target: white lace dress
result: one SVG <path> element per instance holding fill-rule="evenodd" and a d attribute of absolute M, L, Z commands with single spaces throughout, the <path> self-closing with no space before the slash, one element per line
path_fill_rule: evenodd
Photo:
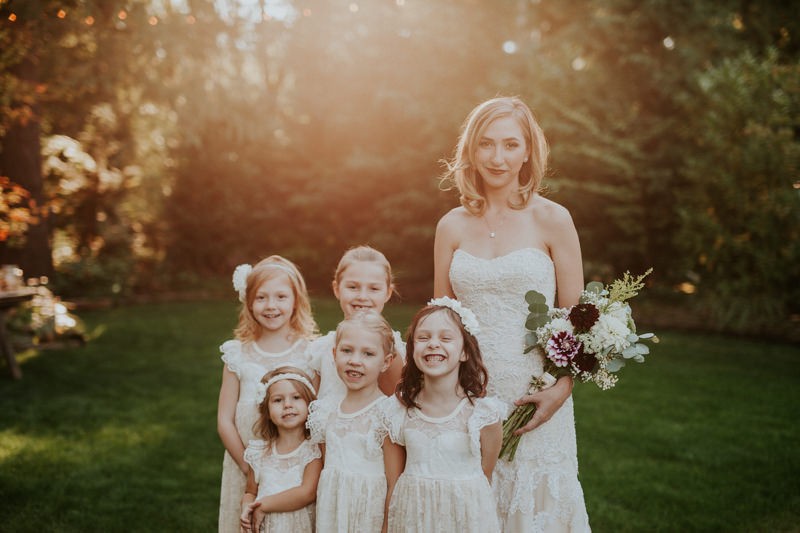
<path fill-rule="evenodd" d="M 523 355 L 527 306 L 524 297 L 526 292 L 533 289 L 545 295 L 548 305 L 553 306 L 556 287 L 554 266 L 548 254 L 536 248 L 523 248 L 493 259 L 478 258 L 462 250 L 455 250 L 450 269 L 450 280 L 456 297 L 476 314 L 481 327 L 478 339 L 489 374 L 489 394 L 496 395 L 506 402 L 512 402 L 527 392 L 531 376 L 542 374 L 544 356 L 538 351 Z M 523 532 L 590 531 L 582 489 L 578 479 L 577 451 L 572 398 L 570 397 L 547 423 L 523 436 L 513 462 L 499 460 L 494 472 L 493 480 L 503 532 Z"/>
<path fill-rule="evenodd" d="M 316 339 L 309 344 L 307 354 L 311 367 L 320 377 L 320 385 L 318 393 L 318 399 L 323 399 L 330 396 L 339 399 L 344 398 L 347 390 L 345 385 L 338 376 L 334 360 L 333 352 L 335 340 L 335 330 Z M 401 359 L 405 359 L 405 345 L 399 332 L 394 331 L 394 337 L 396 350 Z"/>
<path fill-rule="evenodd" d="M 504 419 L 509 406 L 495 398 L 474 399 L 474 405 L 465 397 L 449 415 L 439 418 L 428 417 L 417 408 L 407 409 L 393 396 L 384 410 L 384 421 L 392 441 L 405 447 L 407 455 L 405 469 L 396 483 L 389 507 L 388 531 L 392 533 L 418 532 L 487 533 L 500 531 L 494 495 L 482 468 L 480 442 L 480 429 Z"/>
<path fill-rule="evenodd" d="M 305 468 L 313 460 L 321 458 L 321 453 L 318 446 L 306 440 L 291 452 L 284 454 L 279 454 L 273 445 L 268 445 L 264 440 L 251 440 L 245 451 L 244 458 L 251 467 L 258 487 L 257 499 L 276 494 L 301 485 Z M 259 531 L 274 532 L 314 533 L 315 505 L 312 503 L 296 511 L 268 513 Z"/>
<path fill-rule="evenodd" d="M 385 400 L 383 396 L 355 413 L 346 414 L 341 412 L 340 401 L 330 397 L 312 402 L 307 423 L 312 435 L 312 442 L 325 442 L 325 463 L 319 481 L 317 493 L 317 530 L 321 532 L 381 532 L 387 488 L 382 447 L 386 434 L 381 423 L 380 404 Z"/>
<path fill-rule="evenodd" d="M 305 371 L 310 371 L 305 353 L 308 344 L 307 340 L 298 340 L 288 350 L 278 353 L 265 352 L 254 343 L 243 343 L 237 340 L 228 340 L 220 348 L 222 353 L 221 358 L 229 370 L 235 374 L 239 380 L 239 397 L 236 408 L 235 424 L 244 445 L 254 438 L 253 427 L 258 418 L 256 395 L 256 386 L 267 372 L 279 367 L 289 365 Z M 246 478 L 232 457 L 225 451 L 223 460 L 218 527 L 220 533 L 239 533 L 240 529 L 239 521 L 242 498 L 246 483 Z"/>

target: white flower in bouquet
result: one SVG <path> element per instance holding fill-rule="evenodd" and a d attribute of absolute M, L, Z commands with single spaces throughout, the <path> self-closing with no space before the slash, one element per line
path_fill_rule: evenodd
<path fill-rule="evenodd" d="M 620 353 L 630 345 L 628 338 L 631 332 L 627 325 L 627 320 L 623 322 L 615 316 L 608 314 L 601 314 L 596 323 L 586 335 L 581 335 L 584 341 L 584 349 L 589 352 L 599 354 L 605 354 L 609 352 Z"/>
<path fill-rule="evenodd" d="M 640 341 L 646 340 L 659 341 L 652 333 L 636 334 L 636 326 L 627 300 L 637 295 L 644 285 L 642 281 L 653 269 L 635 278 L 626 272 L 623 277 L 604 287 L 600 282 L 590 282 L 581 295 L 580 302 L 568 309 L 550 309 L 544 296 L 536 291 L 529 291 L 525 296 L 530 312 L 525 325 L 528 330 L 526 353 L 538 348 L 544 356 L 544 366 L 542 375 L 531 377 L 531 391 L 541 390 L 554 384 L 558 376 L 570 375 L 583 382 L 593 382 L 602 390 L 613 388 L 618 380 L 617 372 L 631 359 L 641 363 L 650 349 Z M 528 422 L 537 408 L 535 404 L 525 404 L 516 408 L 503 425 L 503 439 L 500 456 L 512 461 L 521 436 L 513 433 Z"/>

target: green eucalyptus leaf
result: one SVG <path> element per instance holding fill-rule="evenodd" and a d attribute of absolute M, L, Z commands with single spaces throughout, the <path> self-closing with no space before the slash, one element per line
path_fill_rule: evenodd
<path fill-rule="evenodd" d="M 632 345 L 622 351 L 622 355 L 625 359 L 629 359 L 636 356 L 637 355 L 637 351 L 635 345 Z"/>
<path fill-rule="evenodd" d="M 529 345 L 523 350 L 523 354 L 526 354 L 532 351 L 536 346 L 534 345 Z"/>
<path fill-rule="evenodd" d="M 547 324 L 548 320 L 547 315 L 537 314 L 539 315 L 532 315 L 534 314 L 528 316 L 525 326 L 527 329 L 532 331 L 537 329 Z"/>
<path fill-rule="evenodd" d="M 529 305 L 529 310 L 531 314 L 543 314 L 547 315 L 549 312 L 549 308 L 546 303 L 533 303 Z"/>
<path fill-rule="evenodd" d="M 526 346 L 532 346 L 537 344 L 538 339 L 536 334 L 534 331 L 530 331 L 526 334 L 525 338 L 525 342 Z"/>
<path fill-rule="evenodd" d="M 531 290 L 526 293 L 525 298 L 526 302 L 531 305 L 541 303 L 546 303 L 546 299 L 543 294 L 535 290 Z"/>
<path fill-rule="evenodd" d="M 603 284 L 597 281 L 593 281 L 586 284 L 586 292 L 590 292 L 598 294 L 602 292 L 604 288 Z"/>
<path fill-rule="evenodd" d="M 606 370 L 613 373 L 618 371 L 625 366 L 625 361 L 621 359 L 613 359 L 606 364 Z"/>

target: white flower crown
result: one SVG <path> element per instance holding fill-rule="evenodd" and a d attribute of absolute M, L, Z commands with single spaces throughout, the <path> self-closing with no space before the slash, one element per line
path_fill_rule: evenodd
<path fill-rule="evenodd" d="M 296 373 L 283 373 L 272 377 L 266 383 L 259 382 L 256 387 L 256 399 L 259 404 L 263 401 L 266 396 L 267 391 L 271 385 L 278 381 L 290 379 L 297 381 L 305 385 L 312 393 L 315 398 L 317 394 L 315 389 L 308 379 Z"/>
<path fill-rule="evenodd" d="M 245 302 L 246 298 L 247 280 L 248 275 L 252 270 L 252 266 L 249 264 L 241 264 L 236 267 L 232 276 L 233 287 L 238 293 L 240 302 Z"/>
<path fill-rule="evenodd" d="M 232 279 L 234 289 L 236 290 L 239 296 L 239 300 L 243 303 L 246 301 L 247 279 L 253 268 L 250 264 L 241 264 L 235 268 Z M 293 270 L 279 263 L 266 263 L 258 267 L 261 268 L 276 268 L 284 272 L 296 282 L 296 275 Z"/>
<path fill-rule="evenodd" d="M 459 315 L 463 326 L 467 332 L 476 337 L 480 332 L 480 327 L 476 315 L 468 308 L 462 305 L 459 301 L 447 296 L 442 297 L 431 299 L 428 303 L 429 306 L 435 306 L 446 307 L 452 310 Z"/>

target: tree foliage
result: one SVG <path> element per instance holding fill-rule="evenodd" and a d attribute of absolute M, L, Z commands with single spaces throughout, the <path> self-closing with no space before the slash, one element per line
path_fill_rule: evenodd
<path fill-rule="evenodd" d="M 518 94 L 533 107 L 552 147 L 546 194 L 570 208 L 581 236 L 587 276 L 608 280 L 626 270 L 656 269 L 650 281 L 666 289 L 690 287 L 718 310 L 717 323 L 742 328 L 784 318 L 797 311 L 791 282 L 797 278 L 797 78 L 800 20 L 796 3 L 593 0 L 558 2 L 456 0 L 373 2 L 347 0 L 263 1 L 10 1 L 0 4 L 0 148 L 10 146 L 12 128 L 27 121 L 40 127 L 44 164 L 41 190 L 53 209 L 50 234 L 61 279 L 84 292 L 93 283 L 80 273 L 91 272 L 104 288 L 153 289 L 165 273 L 187 282 L 193 277 L 228 274 L 236 264 L 279 252 L 298 262 L 314 290 L 326 292 L 336 260 L 347 247 L 367 242 L 386 252 L 398 274 L 401 291 L 412 298 L 430 293 L 433 231 L 439 215 L 457 204 L 456 194 L 439 191 L 440 160 L 450 155 L 464 117 L 480 100 L 500 94 Z M 35 65 L 35 76 L 22 76 L 20 67 Z"/>

